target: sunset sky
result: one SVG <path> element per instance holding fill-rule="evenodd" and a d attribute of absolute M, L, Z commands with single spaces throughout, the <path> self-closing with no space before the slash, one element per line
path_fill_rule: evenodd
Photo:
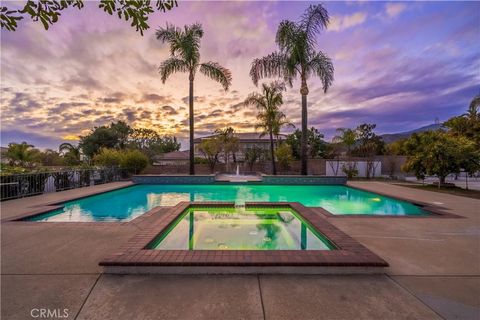
<path fill-rule="evenodd" d="M 253 132 L 256 110 L 241 103 L 250 92 L 257 90 L 248 75 L 252 60 L 275 50 L 275 32 L 280 21 L 284 19 L 296 20 L 310 3 L 306 2 L 232 2 L 180 2 L 178 7 L 166 13 L 156 12 L 149 19 L 150 29 L 142 36 L 126 22 L 102 12 L 94 2 L 88 2 L 84 10 L 70 9 L 65 11 L 58 22 L 46 32 L 40 24 L 27 20 L 20 22 L 17 32 L 1 31 L 1 145 L 24 140 L 42 148 L 56 148 L 64 140 L 74 140 L 94 127 L 123 119 L 134 127 L 148 127 L 165 134 L 175 134 L 183 143 L 182 149 L 188 149 L 186 138 L 188 134 L 188 75 L 176 74 L 163 85 L 157 70 L 160 62 L 169 56 L 168 48 L 154 38 L 155 29 L 169 22 L 181 26 L 195 22 L 202 22 L 205 32 L 201 46 L 202 61 L 215 61 L 232 70 L 233 82 L 230 91 L 224 92 L 219 84 L 198 74 L 195 83 L 196 136 L 208 135 L 216 128 L 231 126 L 241 132 Z M 335 83 L 325 95 L 318 81 L 312 78 L 309 83 L 309 123 L 330 138 L 337 127 L 354 127 L 363 122 L 376 123 L 379 133 L 392 133 L 410 130 L 463 113 L 472 97 L 480 92 L 480 2 L 324 2 L 331 16 L 330 28 L 318 37 L 318 47 L 332 58 L 335 69 Z M 297 127 L 300 122 L 300 98 L 298 82 L 285 93 L 283 111 Z"/>

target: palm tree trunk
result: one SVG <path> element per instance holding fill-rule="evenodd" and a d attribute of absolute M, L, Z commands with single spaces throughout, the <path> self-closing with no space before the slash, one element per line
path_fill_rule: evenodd
<path fill-rule="evenodd" d="M 270 130 L 269 134 L 270 138 L 270 149 L 271 153 L 272 167 L 272 171 L 273 175 L 275 175 L 277 174 L 275 160 L 274 149 L 273 134 L 271 130 Z"/>
<path fill-rule="evenodd" d="M 308 171 L 307 164 L 307 139 L 308 135 L 307 128 L 308 117 L 307 112 L 307 94 L 302 94 L 302 123 L 301 125 L 302 129 L 301 134 L 302 132 L 301 139 L 301 174 L 303 175 L 307 175 Z"/>
<path fill-rule="evenodd" d="M 190 74 L 189 81 L 189 140 L 190 144 L 189 157 L 189 171 L 190 175 L 194 175 L 195 174 L 194 151 L 194 110 L 193 106 L 194 102 L 193 101 L 194 97 L 193 90 L 193 76 L 194 75 Z"/>

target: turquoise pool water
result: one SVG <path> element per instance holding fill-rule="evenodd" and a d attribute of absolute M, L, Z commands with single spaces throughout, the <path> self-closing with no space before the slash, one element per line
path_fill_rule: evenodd
<path fill-rule="evenodd" d="M 289 208 L 189 208 L 178 218 L 173 225 L 149 245 L 149 249 L 162 250 L 330 250 L 334 249 L 333 244 L 301 218 L 296 212 Z"/>
<path fill-rule="evenodd" d="M 36 221 L 130 221 L 156 206 L 173 206 L 182 201 L 233 201 L 240 205 L 246 202 L 299 202 L 308 207 L 322 207 L 333 214 L 384 215 L 418 215 L 427 214 L 421 208 L 410 203 L 345 186 L 329 185 L 257 185 L 235 184 L 195 185 L 149 185 L 145 184 L 129 187 L 65 203 L 64 208 L 26 219 Z"/>

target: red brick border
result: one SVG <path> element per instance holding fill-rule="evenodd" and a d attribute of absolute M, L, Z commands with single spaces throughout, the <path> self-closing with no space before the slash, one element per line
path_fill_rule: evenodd
<path fill-rule="evenodd" d="M 159 250 L 147 249 L 148 244 L 171 226 L 178 217 L 190 206 L 214 207 L 223 206 L 232 207 L 234 203 L 224 202 L 181 202 L 167 212 L 157 217 L 151 216 L 152 220 L 149 227 L 140 232 L 114 253 L 101 261 L 99 265 L 108 267 L 113 266 L 342 266 L 387 267 L 388 263 L 346 234 L 329 223 L 325 217 L 317 214 L 310 209 L 298 203 L 283 202 L 279 203 L 246 203 L 246 207 L 289 207 L 294 210 L 314 228 L 320 232 L 337 247 L 333 250 L 313 250 L 309 251 L 293 250 L 275 250 L 267 251 L 245 250 Z"/>

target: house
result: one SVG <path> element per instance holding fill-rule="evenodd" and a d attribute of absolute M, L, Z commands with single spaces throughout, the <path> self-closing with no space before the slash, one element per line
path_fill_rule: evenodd
<path fill-rule="evenodd" d="M 268 134 L 260 137 L 260 133 L 250 132 L 252 133 L 235 133 L 235 135 L 238 139 L 238 152 L 235 153 L 236 160 L 241 161 L 244 159 L 245 151 L 252 148 L 256 147 L 263 150 L 268 151 L 270 148 L 270 140 Z M 217 135 L 210 135 L 203 137 L 194 139 L 195 154 L 199 154 L 198 146 L 202 140 L 214 137 Z M 286 134 L 280 134 L 278 137 L 278 141 L 282 141 L 286 138 Z M 274 143 L 277 143 L 277 137 L 274 137 Z"/>
<path fill-rule="evenodd" d="M 164 165 L 188 165 L 189 163 L 189 150 L 184 150 L 186 151 L 175 151 L 162 154 L 154 156 L 153 159 L 153 165 L 161 166 Z"/>

